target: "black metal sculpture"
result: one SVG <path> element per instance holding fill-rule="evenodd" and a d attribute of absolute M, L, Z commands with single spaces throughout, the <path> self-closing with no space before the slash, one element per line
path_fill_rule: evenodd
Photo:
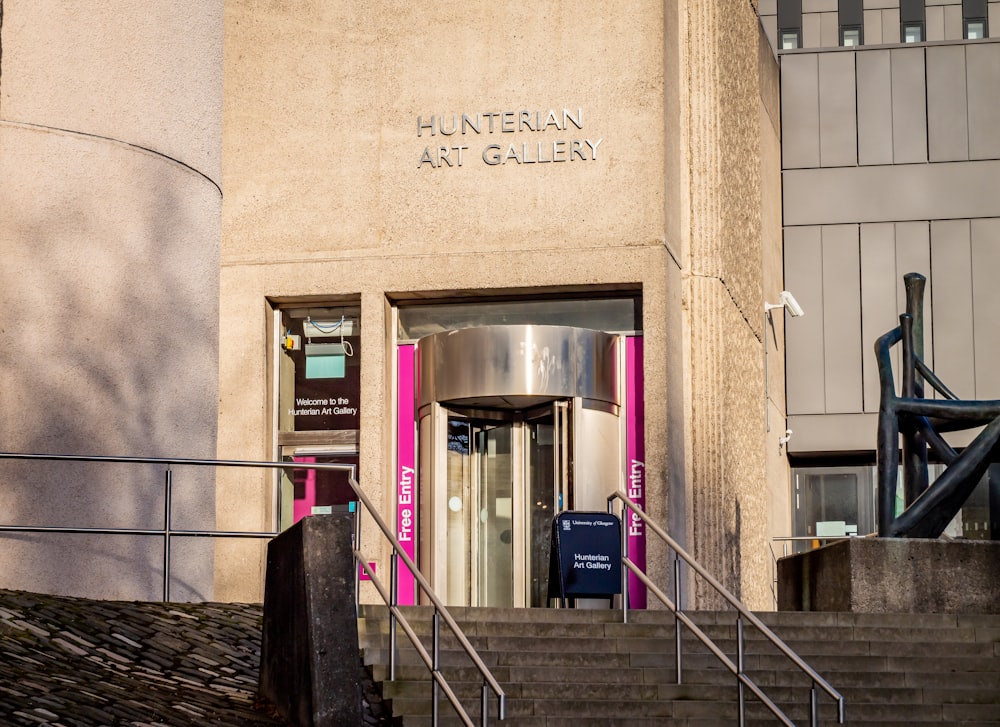
<path fill-rule="evenodd" d="M 906 313 L 900 315 L 900 326 L 880 337 L 875 344 L 881 391 L 877 442 L 878 536 L 889 537 L 936 538 L 941 534 L 968 498 L 1000 449 L 1000 400 L 960 401 L 923 362 L 923 298 L 925 278 L 916 272 L 904 275 L 906 294 Z M 965 430 L 985 426 L 971 444 L 959 453 L 942 438 L 941 432 Z M 901 395 L 895 393 L 890 348 L 902 341 L 902 370 Z M 901 437 L 905 510 L 897 518 L 895 509 Z M 946 466 L 944 472 L 929 486 L 927 464 L 929 448 Z M 945 399 L 924 399 L 924 380 Z"/>

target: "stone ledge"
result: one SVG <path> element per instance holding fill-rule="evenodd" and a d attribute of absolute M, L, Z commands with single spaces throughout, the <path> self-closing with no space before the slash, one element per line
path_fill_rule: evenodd
<path fill-rule="evenodd" d="M 785 557 L 778 560 L 778 609 L 784 611 L 838 611 L 872 613 L 967 613 L 1000 614 L 1000 541 L 951 541 L 871 537 L 844 540 L 804 553 Z"/>

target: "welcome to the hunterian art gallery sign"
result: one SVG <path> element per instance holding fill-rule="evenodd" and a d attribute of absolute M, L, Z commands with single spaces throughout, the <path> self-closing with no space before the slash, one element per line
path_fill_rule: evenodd
<path fill-rule="evenodd" d="M 511 164 L 523 165 L 597 160 L 602 139 L 579 138 L 584 128 L 582 107 L 574 111 L 565 109 L 529 110 L 439 114 L 417 117 L 417 136 L 427 143 L 419 157 L 418 168 L 433 168 L 460 167 L 476 162 L 492 166 Z"/>

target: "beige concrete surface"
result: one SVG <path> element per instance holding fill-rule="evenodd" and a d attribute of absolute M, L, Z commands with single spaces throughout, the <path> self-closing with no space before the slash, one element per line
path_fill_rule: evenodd
<path fill-rule="evenodd" d="M 3 119 L 102 137 L 139 146 L 175 160 L 219 183 L 221 178 L 220 130 L 222 89 L 222 0 L 188 0 L 152 5 L 142 0 L 117 0 L 113 3 L 68 3 L 57 0 L 4 0 L 2 35 L 3 48 L 0 111 Z"/>
<path fill-rule="evenodd" d="M 773 216 L 768 218 L 766 234 L 762 230 L 763 199 L 774 199 L 774 160 L 761 152 L 775 153 L 775 124 L 763 120 L 761 106 L 769 119 L 776 114 L 774 70 L 760 49 L 761 31 L 751 6 L 742 2 L 705 2 L 686 3 L 688 19 L 686 49 L 690 87 L 691 203 L 690 273 L 686 290 L 690 332 L 690 402 L 688 443 L 694 553 L 720 581 L 754 608 L 772 608 L 768 584 L 766 482 L 788 477 L 781 467 L 769 470 L 765 456 L 765 391 L 763 375 L 763 286 L 774 287 L 775 230 Z M 705 605 L 715 602 L 704 587 L 697 587 L 697 603 Z M 769 243 L 766 255 L 762 247 L 765 236 Z"/>
<path fill-rule="evenodd" d="M 168 457 L 213 457 L 216 452 L 221 115 L 221 4 L 182 2 L 160 7 L 132 1 L 103 6 L 5 0 L 0 29 L 0 239 L 5 257 L 0 279 L 0 343 L 2 438 L 4 451 Z M 5 524 L 154 529 L 163 525 L 164 468 L 141 465 L 7 463 L 0 470 L 0 506 Z M 3 587 L 107 598 L 159 598 L 162 594 L 162 539 L 115 535 L 70 536 L 26 534 L 7 537 L 0 561 Z M 214 526 L 213 471 L 177 471 L 172 527 L 197 528 Z M 180 599 L 212 597 L 212 545 L 175 542 L 176 553 L 187 553 L 175 574 L 172 595 Z"/>
<path fill-rule="evenodd" d="M 0 231 L 4 248 L 0 358 L 4 384 L 0 392 L 0 407 L 9 414 L 1 426 L 4 451 L 159 457 L 214 457 L 216 402 L 219 192 L 211 182 L 181 165 L 124 144 L 0 122 Z M 6 524 L 154 528 L 162 526 L 164 471 L 154 466 L 5 464 L 0 504 Z M 161 593 L 159 585 L 147 592 L 148 560 L 163 563 L 160 544 L 149 539 L 128 544 L 94 535 L 86 546 L 55 546 L 54 536 L 15 536 L 23 544 L 15 550 L 4 548 L 3 587 L 88 596 L 149 598 Z M 211 490 L 213 471 L 178 470 L 173 514 L 175 528 L 209 527 L 214 523 Z M 211 596 L 211 578 L 189 591 L 206 598 Z M 106 566 L 108 579 L 94 580 Z"/>
<path fill-rule="evenodd" d="M 779 211 L 761 212 L 766 201 L 777 206 L 776 73 L 761 60 L 759 25 L 752 5 L 742 0 L 623 4 L 609 1 L 587 7 L 549 0 L 529 6 L 445 2 L 428 7 L 395 2 L 372 2 L 361 12 L 343 2 L 282 7 L 246 1 L 226 5 L 223 224 L 219 444 L 220 457 L 270 457 L 274 446 L 268 406 L 268 303 L 353 297 L 362 307 L 361 478 L 385 516 L 391 516 L 392 446 L 390 302 L 414 295 L 441 298 L 640 285 L 643 298 L 648 503 L 654 517 L 669 522 L 756 607 L 768 607 L 766 479 L 788 478 L 782 462 L 764 464 L 763 289 L 781 291 Z M 219 527 L 267 523 L 267 507 L 259 500 L 241 499 L 237 482 L 219 481 Z M 243 574 L 217 578 L 218 597 L 235 597 L 259 577 L 262 562 L 252 553 L 221 553 L 218 571 Z M 574 139 L 582 153 L 565 162 L 537 160 L 572 147 Z M 462 114 L 483 124 L 479 133 L 462 124 Z M 663 575 L 662 553 L 651 552 L 651 561 Z M 551 108 L 553 122 L 535 130 Z"/>

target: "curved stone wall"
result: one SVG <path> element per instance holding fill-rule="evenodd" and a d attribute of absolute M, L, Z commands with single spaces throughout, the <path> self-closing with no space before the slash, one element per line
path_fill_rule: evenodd
<path fill-rule="evenodd" d="M 216 449 L 220 193 L 221 10 L 190 1 L 159 8 L 136 2 L 83 10 L 64 3 L 6 0 L 0 32 L 0 236 L 5 248 L 0 282 L 0 411 L 0 440 L 4 451 L 175 457 L 214 457 Z M 10 463 L 0 466 L 0 507 L 6 524 L 154 528 L 163 523 L 163 470 L 152 466 Z M 2 587 L 106 598 L 156 599 L 162 594 L 162 540 L 137 536 L 23 534 L 4 537 L 0 566 Z M 173 528 L 214 527 L 214 473 L 175 471 Z M 175 542 L 172 598 L 212 598 L 212 546 L 190 540 Z"/>

